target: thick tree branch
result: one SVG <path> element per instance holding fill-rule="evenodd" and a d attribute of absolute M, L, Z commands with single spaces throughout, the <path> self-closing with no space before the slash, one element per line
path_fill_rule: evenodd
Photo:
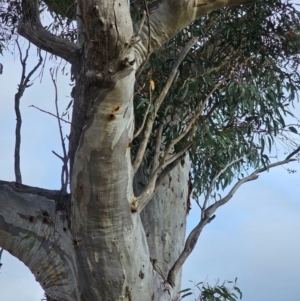
<path fill-rule="evenodd" d="M 60 38 L 56 36 L 45 30 L 40 21 L 39 13 L 38 0 L 22 0 L 22 9 L 23 15 L 18 27 L 19 34 L 31 42 L 38 47 L 52 54 L 61 57 L 72 64 L 75 60 L 77 51 L 81 48 L 79 46 L 65 39 Z"/>
<path fill-rule="evenodd" d="M 258 1 L 252 0 L 191 0 L 187 1 L 183 0 L 165 0 L 160 3 L 158 9 L 154 10 L 150 15 L 150 31 L 151 35 L 150 48 L 150 53 L 154 52 L 169 40 L 195 20 L 214 11 L 227 6 L 233 6 L 252 3 Z M 149 53 L 148 46 L 149 40 L 148 35 L 149 29 L 149 25 L 145 22 L 139 34 L 139 41 L 135 46 L 136 59 L 138 67 L 144 62 Z"/>
<path fill-rule="evenodd" d="M 37 187 L 34 187 L 18 183 L 5 181 L 0 180 L 0 186 L 6 186 L 16 192 L 23 193 L 33 194 L 37 196 L 42 196 L 50 200 L 58 201 L 62 198 L 69 199 L 69 195 L 62 196 L 60 190 L 50 190 Z"/>
<path fill-rule="evenodd" d="M 168 282 L 172 285 L 176 275 L 181 269 L 184 263 L 193 250 L 202 231 L 205 225 L 207 224 L 215 218 L 215 215 L 213 215 L 217 209 L 221 206 L 225 204 L 230 200 L 241 185 L 247 182 L 258 179 L 258 174 L 268 170 L 277 166 L 289 163 L 296 160 L 291 158 L 291 154 L 293 156 L 300 151 L 300 147 L 299 147 L 289 155 L 284 160 L 276 162 L 264 167 L 260 168 L 256 170 L 250 175 L 238 181 L 226 196 L 220 200 L 216 202 L 204 210 L 204 214 L 202 214 L 199 222 L 189 235 L 186 241 L 184 249 L 175 263 L 169 272 L 168 277 Z"/>
<path fill-rule="evenodd" d="M 6 185 L 0 185 L 0 246 L 22 261 L 28 266 L 47 293 L 58 300 L 76 300 L 77 288 L 76 282 L 67 280 L 68 277 L 76 278 L 76 268 L 68 258 L 74 257 L 74 249 L 72 236 L 67 227 L 67 221 L 62 214 L 57 214 L 55 202 L 44 197 L 26 193 L 20 193 L 15 191 Z"/>
<path fill-rule="evenodd" d="M 212 180 L 205 196 L 204 203 L 203 201 L 203 206 L 201 206 L 202 213 L 201 217 L 204 218 L 205 216 L 205 212 L 208 201 L 211 195 L 212 190 L 215 184 L 215 183 L 222 173 L 224 173 L 229 167 L 238 162 L 242 160 L 244 158 L 239 158 L 235 160 L 234 160 L 225 166 Z"/>
<path fill-rule="evenodd" d="M 210 216 L 221 206 L 225 204 L 230 200 L 241 185 L 247 182 L 254 180 L 256 180 L 259 176 L 258 174 L 268 170 L 275 167 L 290 163 L 291 162 L 296 161 L 296 159 L 294 159 L 290 158 L 290 154 L 285 160 L 279 161 L 269 165 L 256 170 L 250 175 L 249 176 L 244 178 L 237 182 L 226 196 L 220 200 L 209 206 L 205 211 L 204 215 L 209 216 Z M 300 148 L 297 148 L 297 154 L 300 150 Z M 296 153 L 293 152 L 295 156 Z"/>

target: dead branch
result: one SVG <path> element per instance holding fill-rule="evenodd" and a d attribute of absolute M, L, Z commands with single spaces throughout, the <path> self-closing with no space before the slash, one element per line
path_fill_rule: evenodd
<path fill-rule="evenodd" d="M 46 111 L 42 109 L 40 109 L 40 108 L 33 105 L 28 106 L 31 107 L 32 107 L 42 112 L 50 115 L 54 117 L 59 119 L 64 122 L 71 125 L 72 127 L 76 127 L 76 128 L 80 129 L 80 128 L 68 121 L 60 117 L 58 117 L 54 114 L 48 111 Z"/>
<path fill-rule="evenodd" d="M 40 50 L 38 50 L 39 60 L 33 69 L 26 76 L 26 64 L 28 57 L 30 46 L 29 42 L 25 53 L 25 57 L 23 59 L 21 48 L 17 39 L 16 42 L 19 52 L 20 60 L 22 68 L 22 72 L 20 82 L 18 86 L 18 90 L 15 96 L 15 107 L 14 105 L 16 116 L 16 124 L 15 135 L 16 139 L 15 143 L 14 160 L 14 167 L 15 173 L 16 183 L 22 183 L 22 179 L 20 167 L 20 155 L 21 135 L 21 131 L 22 119 L 20 109 L 20 101 L 24 93 L 25 89 L 31 86 L 30 81 L 31 76 L 34 74 L 41 64 L 43 60 Z"/>
<path fill-rule="evenodd" d="M 68 164 L 69 156 L 68 156 L 65 144 L 65 139 L 64 139 L 62 130 L 61 121 L 59 117 L 58 100 L 58 95 L 56 82 L 54 78 L 54 71 L 51 67 L 50 72 L 51 78 L 54 86 L 55 92 L 55 99 L 56 115 L 58 123 L 60 136 L 61 140 L 61 143 L 63 151 L 63 157 L 62 157 L 58 155 L 53 151 L 63 162 L 62 170 L 61 175 L 61 190 L 63 194 L 66 194 L 69 180 L 69 173 Z"/>

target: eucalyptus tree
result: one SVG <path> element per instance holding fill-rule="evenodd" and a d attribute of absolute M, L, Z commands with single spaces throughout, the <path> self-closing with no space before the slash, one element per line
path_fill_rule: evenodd
<path fill-rule="evenodd" d="M 23 0 L 19 1 L 1 1 L 1 44 L 2 48 L 19 34 L 39 48 L 71 64 L 73 86 L 72 93 L 72 118 L 68 152 L 63 148 L 62 188 L 55 191 L 24 185 L 17 171 L 15 183 L 0 181 L 0 245 L 27 265 L 45 291 L 48 300 L 66 301 L 73 300 L 177 300 L 180 287 L 181 268 L 194 247 L 203 228 L 215 218 L 215 211 L 230 200 L 237 189 L 244 183 L 258 178 L 258 174 L 276 166 L 291 162 L 300 149 L 295 140 L 298 122 L 295 116 L 294 125 L 285 124 L 285 115 L 292 115 L 291 108 L 299 88 L 299 13 L 289 2 L 263 1 L 251 5 L 249 0 L 208 0 L 116 1 L 102 0 L 54 1 Z M 185 241 L 185 225 L 192 195 L 201 210 L 199 222 Z M 289 153 L 286 158 L 271 161 L 267 155 L 278 142 L 284 142 Z M 51 24 L 41 25 L 41 14 L 49 14 L 54 18 Z M 228 195 L 218 195 L 227 185 L 232 185 Z"/>

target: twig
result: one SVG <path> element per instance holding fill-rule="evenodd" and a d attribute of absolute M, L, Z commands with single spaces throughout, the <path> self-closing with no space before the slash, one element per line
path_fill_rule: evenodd
<path fill-rule="evenodd" d="M 258 174 L 268 170 L 275 167 L 290 163 L 291 162 L 296 161 L 296 159 L 291 159 L 290 157 L 291 153 L 287 158 L 283 160 L 258 169 L 256 170 L 250 175 L 242 179 L 237 182 L 226 196 L 220 200 L 209 206 L 205 211 L 205 215 L 208 216 L 212 215 L 219 207 L 227 203 L 232 197 L 241 185 L 247 182 L 254 180 L 256 180 L 259 176 Z M 300 151 L 300 148 L 298 148 L 296 153 L 292 154 L 294 155 L 298 152 Z"/>
<path fill-rule="evenodd" d="M 71 125 L 74 127 L 79 128 L 77 129 L 81 129 L 77 126 L 76 126 L 70 122 L 60 117 L 58 117 L 54 114 L 52 113 L 39 108 L 34 105 L 30 105 L 29 107 L 32 107 L 42 112 L 50 115 L 61 120 L 62 121 Z"/>
<path fill-rule="evenodd" d="M 64 157 L 63 157 L 58 154 L 53 150 L 52 149 L 52 153 L 55 155 L 64 162 Z"/>
<path fill-rule="evenodd" d="M 20 165 L 20 157 L 21 135 L 21 131 L 22 119 L 20 109 L 20 100 L 22 97 L 26 88 L 30 87 L 33 84 L 29 84 L 29 82 L 31 77 L 39 67 L 43 60 L 40 50 L 38 50 L 39 60 L 35 67 L 29 72 L 27 76 L 25 75 L 26 71 L 26 60 L 27 62 L 30 46 L 30 41 L 25 53 L 25 57 L 23 59 L 21 49 L 18 40 L 15 40 L 19 51 L 21 66 L 22 64 L 22 72 L 20 82 L 18 86 L 18 90 L 16 94 L 14 99 L 15 103 L 16 122 L 15 137 L 16 137 L 14 154 L 14 167 L 16 183 L 21 185 L 22 179 Z"/>

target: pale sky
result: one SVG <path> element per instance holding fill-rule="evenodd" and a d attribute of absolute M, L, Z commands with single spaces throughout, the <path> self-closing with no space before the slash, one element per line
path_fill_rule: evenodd
<path fill-rule="evenodd" d="M 299 301 L 300 291 L 300 174 L 299 163 L 292 163 L 287 167 L 299 170 L 294 174 L 289 174 L 285 167 L 278 167 L 260 176 L 258 180 L 247 183 L 238 191 L 231 201 L 216 213 L 216 218 L 204 230 L 199 239 L 197 246 L 184 267 L 182 288 L 193 287 L 190 281 L 198 282 L 208 280 L 211 285 L 217 280 L 233 280 L 238 277 L 238 285 L 242 291 L 244 301 Z M 33 86 L 26 90 L 21 102 L 22 118 L 21 170 L 24 184 L 58 190 L 60 184 L 61 161 L 50 152 L 54 150 L 61 155 L 60 139 L 56 119 L 28 106 L 32 104 L 54 113 L 54 89 L 49 76 L 49 68 L 54 66 L 47 60 L 42 81 L 37 77 Z M 15 121 L 14 108 L 14 96 L 20 77 L 20 65 L 18 59 L 6 53 L 0 60 L 4 67 L 3 73 L 0 77 L 0 147 L 1 151 L 0 164 L 0 180 L 14 181 L 13 161 Z M 3 265 L 0 271 L 0 301 L 40 301 L 43 296 L 43 291 L 27 267 L 17 259 L 4 252 L 1 260 Z M 58 75 L 59 99 L 61 110 L 65 109 L 70 100 L 69 75 Z M 194 203 L 188 219 L 188 232 L 198 222 L 199 213 Z M 29 66 L 36 62 L 36 56 L 31 54 Z M 284 153 L 278 154 L 284 159 Z M 192 297 L 183 300 L 191 301 Z"/>

